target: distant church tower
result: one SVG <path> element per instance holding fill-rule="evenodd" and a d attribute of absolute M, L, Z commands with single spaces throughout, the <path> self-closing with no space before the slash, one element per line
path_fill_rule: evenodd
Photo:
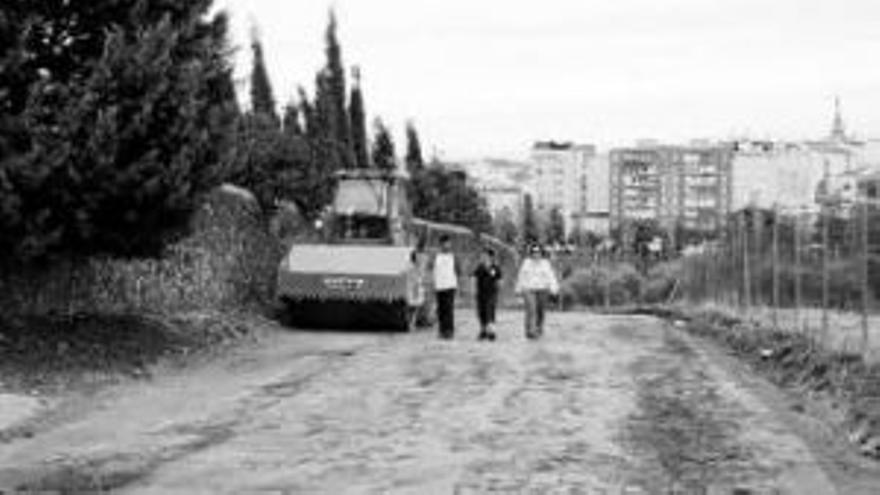
<path fill-rule="evenodd" d="M 831 139 L 835 141 L 842 142 L 847 140 L 845 125 L 842 117 L 839 97 L 835 97 L 835 110 L 831 133 Z"/>

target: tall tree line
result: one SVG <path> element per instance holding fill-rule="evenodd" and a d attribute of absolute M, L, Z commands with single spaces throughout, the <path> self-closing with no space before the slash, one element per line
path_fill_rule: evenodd
<path fill-rule="evenodd" d="M 258 139 L 256 144 L 242 146 L 246 162 L 239 182 L 256 192 L 267 207 L 279 199 L 295 200 L 306 216 L 316 216 L 330 199 L 333 172 L 345 168 L 375 168 L 395 171 L 400 166 L 391 129 L 379 116 L 372 120 L 372 140 L 367 129 L 368 118 L 359 67 L 353 67 L 350 92 L 347 87 L 336 16 L 331 12 L 325 36 L 325 65 L 315 74 L 315 95 L 310 97 L 303 88 L 299 88 L 299 101 L 288 103 L 282 123 L 275 128 L 264 124 L 277 121 L 271 115 L 274 110 L 271 85 L 267 83 L 266 70 L 259 41 L 255 40 L 251 86 L 251 116 L 244 120 L 258 126 L 257 134 L 276 136 L 262 139 L 265 143 L 284 141 L 276 146 L 266 146 Z M 491 219 L 485 204 L 478 193 L 465 180 L 438 163 L 427 168 L 422 154 L 420 139 L 414 123 L 410 120 L 405 126 L 406 148 L 403 165 L 410 178 L 410 192 L 415 215 L 431 220 L 461 224 L 476 230 L 487 231 L 491 229 Z M 253 133 L 245 131 L 245 142 L 253 138 Z M 256 117 L 271 105 L 265 118 Z"/>
<path fill-rule="evenodd" d="M 126 257 L 160 256 L 165 245 L 186 234 L 192 213 L 202 202 L 205 194 L 223 182 L 234 182 L 251 190 L 267 210 L 284 200 L 295 201 L 307 217 L 317 216 L 330 199 L 331 175 L 341 168 L 364 167 L 398 168 L 392 131 L 379 119 L 374 119 L 372 141 L 368 136 L 366 107 L 359 72 L 355 69 L 349 90 L 335 15 L 331 13 L 325 34 L 325 65 L 316 73 L 314 94 L 298 87 L 298 99 L 278 108 L 262 43 L 255 35 L 250 47 L 253 55 L 248 108 L 243 110 L 237 100 L 232 74 L 227 15 L 212 13 L 212 0 L 156 1 L 126 0 L 78 2 L 46 0 L 38 2 L 6 2 L 0 10 L 0 263 L 39 262 L 61 257 L 115 256 Z M 406 168 L 424 189 L 415 211 L 429 219 L 479 223 L 470 211 L 481 207 L 465 183 L 444 174 L 442 167 L 425 167 L 415 126 L 407 125 Z"/>

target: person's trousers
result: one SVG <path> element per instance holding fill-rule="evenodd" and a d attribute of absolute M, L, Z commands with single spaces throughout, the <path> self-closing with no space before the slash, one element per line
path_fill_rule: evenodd
<path fill-rule="evenodd" d="M 479 294 L 478 292 L 476 299 L 478 319 L 482 328 L 484 328 L 490 324 L 495 323 L 495 317 L 497 302 L 497 293 Z"/>
<path fill-rule="evenodd" d="M 455 289 L 436 291 L 437 313 L 438 324 L 440 336 L 446 338 L 452 338 L 454 334 L 454 309 Z"/>
<path fill-rule="evenodd" d="M 547 297 L 547 291 L 526 291 L 523 295 L 525 306 L 525 330 L 527 338 L 538 338 L 543 334 L 543 330 Z"/>

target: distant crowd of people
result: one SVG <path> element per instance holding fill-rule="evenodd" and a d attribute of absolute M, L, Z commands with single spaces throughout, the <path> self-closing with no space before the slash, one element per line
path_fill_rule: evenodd
<path fill-rule="evenodd" d="M 534 340 L 543 336 L 546 308 L 550 296 L 559 293 L 559 282 L 545 250 L 536 243 L 527 247 L 527 255 L 523 260 L 516 275 L 515 293 L 524 299 L 524 328 L 526 338 Z M 446 235 L 440 238 L 440 249 L 433 258 L 430 268 L 433 273 L 433 281 L 439 337 L 443 339 L 453 339 L 455 334 L 455 300 L 463 274 L 459 260 L 453 251 L 451 239 Z M 495 318 L 501 281 L 505 278 L 495 252 L 491 247 L 485 247 L 479 255 L 479 262 L 470 274 L 475 285 L 476 312 L 479 325 L 478 340 L 494 341 L 496 337 Z"/>

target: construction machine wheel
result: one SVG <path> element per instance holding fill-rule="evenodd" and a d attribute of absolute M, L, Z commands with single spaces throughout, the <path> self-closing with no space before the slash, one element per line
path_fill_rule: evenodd
<path fill-rule="evenodd" d="M 400 331 L 406 332 L 415 329 L 416 313 L 405 301 L 392 301 L 388 302 L 335 300 L 324 301 L 310 300 L 295 300 L 288 298 L 285 300 L 286 308 L 285 323 L 296 328 L 313 329 L 330 329 L 345 330 L 354 329 Z"/>

